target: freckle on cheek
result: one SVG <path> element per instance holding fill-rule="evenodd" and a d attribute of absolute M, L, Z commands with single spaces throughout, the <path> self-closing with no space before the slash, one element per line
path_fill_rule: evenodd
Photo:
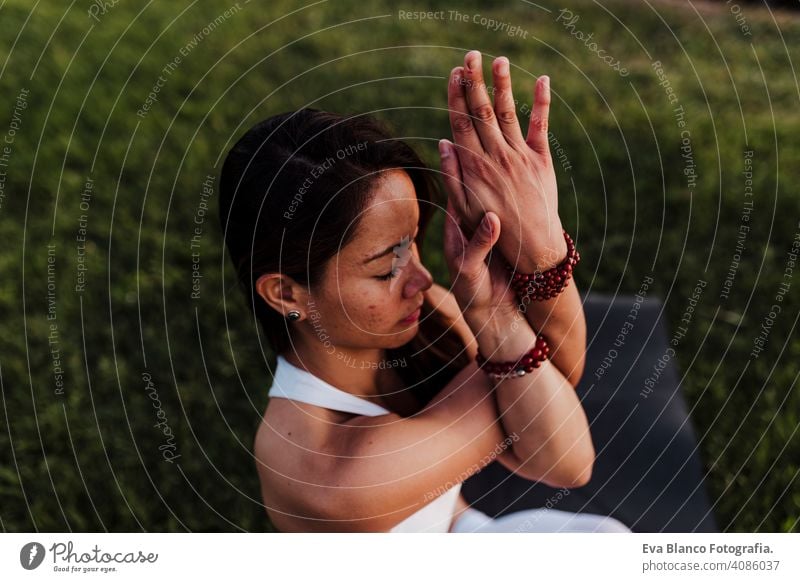
<path fill-rule="evenodd" d="M 374 305 L 369 305 L 369 309 L 374 309 L 377 307 Z"/>

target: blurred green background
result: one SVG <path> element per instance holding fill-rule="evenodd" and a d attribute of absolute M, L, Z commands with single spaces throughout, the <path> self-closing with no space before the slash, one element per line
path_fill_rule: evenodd
<path fill-rule="evenodd" d="M 791 243 L 799 233 L 798 157 L 800 122 L 796 68 L 800 30 L 796 15 L 742 4 L 745 25 L 725 4 L 627 1 L 591 2 L 319 2 L 305 6 L 284 1 L 64 3 L 8 0 L 0 8 L 0 133 L 14 132 L 2 171 L 0 221 L 5 251 L 0 254 L 0 374 L 3 410 L 0 420 L 0 525 L 4 531 L 187 531 L 269 531 L 250 447 L 266 401 L 273 356 L 264 348 L 223 253 L 214 196 L 202 217 L 202 182 L 217 174 L 226 151 L 245 129 L 269 115 L 306 106 L 346 113 L 375 111 L 437 167 L 436 140 L 450 135 L 446 106 L 446 76 L 469 49 L 510 57 L 517 99 L 528 106 L 536 75 L 549 74 L 554 94 L 550 124 L 569 164 L 557 163 L 562 220 L 583 253 L 577 281 L 581 291 L 632 294 L 650 273 L 675 328 L 699 279 L 708 282 L 677 354 L 719 526 L 728 531 L 796 531 L 800 506 L 797 381 L 800 341 L 796 334 L 800 273 L 784 279 Z M 426 261 L 440 284 L 449 281 L 440 252 L 440 214 L 426 242 Z M 759 358 L 750 353 L 783 281 L 791 283 Z M 697 183 L 689 187 L 675 106 L 683 106 Z M 583 31 L 630 72 L 622 77 L 573 33 Z M 750 225 L 728 297 L 723 292 L 742 223 Z M 398 11 L 445 10 L 446 19 L 423 21 L 401 18 Z M 753 197 L 745 198 L 744 151 L 753 150 Z M 472 21 L 475 13 L 518 28 L 516 35 Z M 658 60 L 679 103 L 672 105 L 653 66 Z M 565 6 L 580 19 L 568 30 L 559 11 Z M 54 356 L 62 368 L 63 394 L 56 387 Z M 192 298 L 193 270 L 201 273 L 198 298 Z M 745 200 L 754 202 L 748 224 L 742 219 Z M 163 429 L 167 424 L 174 435 L 167 448 Z M 448 17 L 451 9 L 467 15 L 467 21 Z M 161 84 L 147 111 L 148 94 Z"/>

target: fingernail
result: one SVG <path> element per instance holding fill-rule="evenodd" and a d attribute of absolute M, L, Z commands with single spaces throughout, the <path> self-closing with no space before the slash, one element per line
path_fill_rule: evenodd
<path fill-rule="evenodd" d="M 449 144 L 444 140 L 439 140 L 438 145 L 439 150 L 441 158 L 445 158 L 449 157 L 451 152 Z"/>
<path fill-rule="evenodd" d="M 491 235 L 492 233 L 492 227 L 491 222 L 489 219 L 488 214 L 486 214 L 483 219 L 482 222 L 482 227 L 487 234 Z"/>
<path fill-rule="evenodd" d="M 503 75 L 508 74 L 509 69 L 509 65 L 508 60 L 502 57 L 497 60 L 497 70 L 498 74 Z"/>

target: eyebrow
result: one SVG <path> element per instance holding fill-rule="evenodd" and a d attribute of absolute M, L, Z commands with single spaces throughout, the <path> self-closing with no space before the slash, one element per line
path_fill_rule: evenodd
<path fill-rule="evenodd" d="M 385 256 L 393 251 L 394 248 L 402 243 L 402 241 L 391 245 L 382 251 L 366 259 L 362 264 L 365 265 L 375 260 Z M 419 227 L 418 225 L 414 237 L 412 237 L 412 241 L 416 237 L 419 232 Z"/>

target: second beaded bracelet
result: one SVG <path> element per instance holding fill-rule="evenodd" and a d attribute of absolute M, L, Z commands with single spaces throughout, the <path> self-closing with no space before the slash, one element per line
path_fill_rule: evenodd
<path fill-rule="evenodd" d="M 487 375 L 496 380 L 518 377 L 533 372 L 533 370 L 540 367 L 542 362 L 548 358 L 550 347 L 542 334 L 537 336 L 535 346 L 515 361 L 499 362 L 488 361 L 479 351 L 476 357 L 476 361 L 478 365 Z"/>

